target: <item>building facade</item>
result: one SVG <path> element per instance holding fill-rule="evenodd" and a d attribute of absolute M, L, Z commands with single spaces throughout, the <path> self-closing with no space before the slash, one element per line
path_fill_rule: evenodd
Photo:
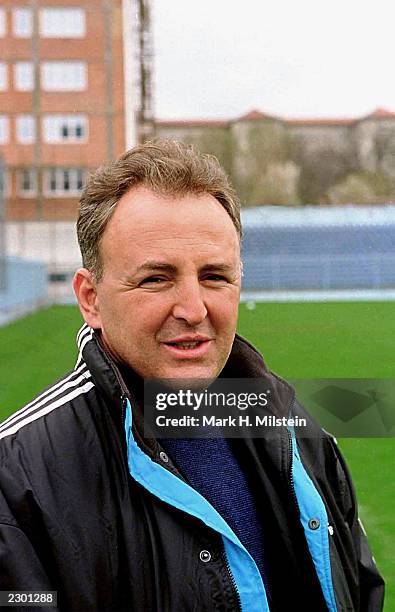
<path fill-rule="evenodd" d="M 370 203 L 395 202 L 395 113 L 384 109 L 378 109 L 367 116 L 347 119 L 288 119 L 272 116 L 256 110 L 237 118 L 226 120 L 201 120 L 191 121 L 163 120 L 155 122 L 157 136 L 180 139 L 218 157 L 228 172 L 244 204 L 248 205 L 267 204 L 331 204 L 347 202 L 349 196 L 354 203 Z"/>
<path fill-rule="evenodd" d="M 140 102 L 139 47 L 139 3 L 132 0 L 5 0 L 0 7 L 0 154 L 5 164 L 4 187 L 7 221 L 70 221 L 75 219 L 78 199 L 87 175 L 103 163 L 119 155 L 138 140 L 137 121 Z"/>

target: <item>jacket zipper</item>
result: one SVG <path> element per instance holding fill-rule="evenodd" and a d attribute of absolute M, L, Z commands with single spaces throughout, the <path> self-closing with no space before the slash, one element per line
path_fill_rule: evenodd
<path fill-rule="evenodd" d="M 287 429 L 288 441 L 288 451 L 289 463 L 288 480 L 295 508 L 299 513 L 299 508 L 296 495 L 294 484 L 293 474 L 292 470 L 293 460 L 293 445 L 291 433 Z"/>
<path fill-rule="evenodd" d="M 234 592 L 235 593 L 238 609 L 238 610 L 242 611 L 241 601 L 239 592 L 237 588 L 237 585 L 231 570 L 226 554 L 225 549 L 223 549 L 222 554 L 222 558 L 224 562 L 227 572 L 229 578 Z"/>
<path fill-rule="evenodd" d="M 293 465 L 293 445 L 292 436 L 289 430 L 287 428 L 288 446 L 288 455 L 289 463 L 288 480 L 294 505 L 298 515 L 300 514 L 299 504 L 298 503 L 295 490 L 292 467 Z M 294 407 L 295 401 L 295 397 L 294 395 L 289 411 L 290 416 Z"/>
<path fill-rule="evenodd" d="M 121 398 L 122 403 L 121 414 L 121 420 L 122 426 L 123 428 L 125 424 L 126 412 L 127 397 L 126 394 L 123 394 Z"/>

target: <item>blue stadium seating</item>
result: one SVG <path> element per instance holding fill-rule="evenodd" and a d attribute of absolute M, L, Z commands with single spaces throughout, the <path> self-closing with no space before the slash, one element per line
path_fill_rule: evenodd
<path fill-rule="evenodd" d="M 242 251 L 244 266 L 243 290 L 281 290 L 350 289 L 391 288 L 395 287 L 395 223 L 385 225 L 313 226 L 307 227 L 248 225 L 244 228 Z"/>

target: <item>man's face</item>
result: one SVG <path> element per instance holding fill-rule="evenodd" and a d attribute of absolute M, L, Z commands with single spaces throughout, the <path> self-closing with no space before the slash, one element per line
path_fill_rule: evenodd
<path fill-rule="evenodd" d="M 105 345 L 116 361 L 129 365 L 144 378 L 215 378 L 223 368 L 231 350 L 236 328 L 241 279 L 239 239 L 231 219 L 218 201 L 210 195 L 188 195 L 181 197 L 161 197 L 142 186 L 131 190 L 122 197 L 103 235 L 100 247 L 104 273 L 96 288 L 95 309 L 97 313 L 96 327 L 100 327 Z"/>

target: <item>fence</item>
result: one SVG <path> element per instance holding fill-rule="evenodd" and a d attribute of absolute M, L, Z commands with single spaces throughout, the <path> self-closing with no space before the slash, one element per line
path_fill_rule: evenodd
<path fill-rule="evenodd" d="M 351 289 L 382 289 L 395 288 L 395 255 L 381 254 L 369 254 L 356 256 L 350 255 L 291 256 L 278 254 L 269 256 L 249 257 L 243 257 L 244 273 L 242 286 L 243 290 L 264 290 L 268 291 L 291 290 L 326 290 Z"/>
<path fill-rule="evenodd" d="M 344 218 L 339 224 L 339 217 L 334 215 L 330 218 L 330 211 L 318 209 L 310 214 L 310 223 L 301 224 L 301 219 L 294 219 L 298 224 L 290 223 L 295 212 L 291 211 L 289 217 L 281 218 L 285 211 L 280 210 L 277 219 L 274 211 L 269 211 L 271 218 L 264 220 L 258 218 L 245 225 L 242 249 L 244 272 L 242 287 L 244 291 L 309 291 L 367 290 L 380 291 L 395 290 L 395 219 L 392 208 L 374 210 L 371 217 L 366 210 L 359 211 L 354 209 L 354 214 L 349 220 L 343 212 Z M 327 215 L 326 223 L 320 223 L 319 215 L 323 212 Z"/>

